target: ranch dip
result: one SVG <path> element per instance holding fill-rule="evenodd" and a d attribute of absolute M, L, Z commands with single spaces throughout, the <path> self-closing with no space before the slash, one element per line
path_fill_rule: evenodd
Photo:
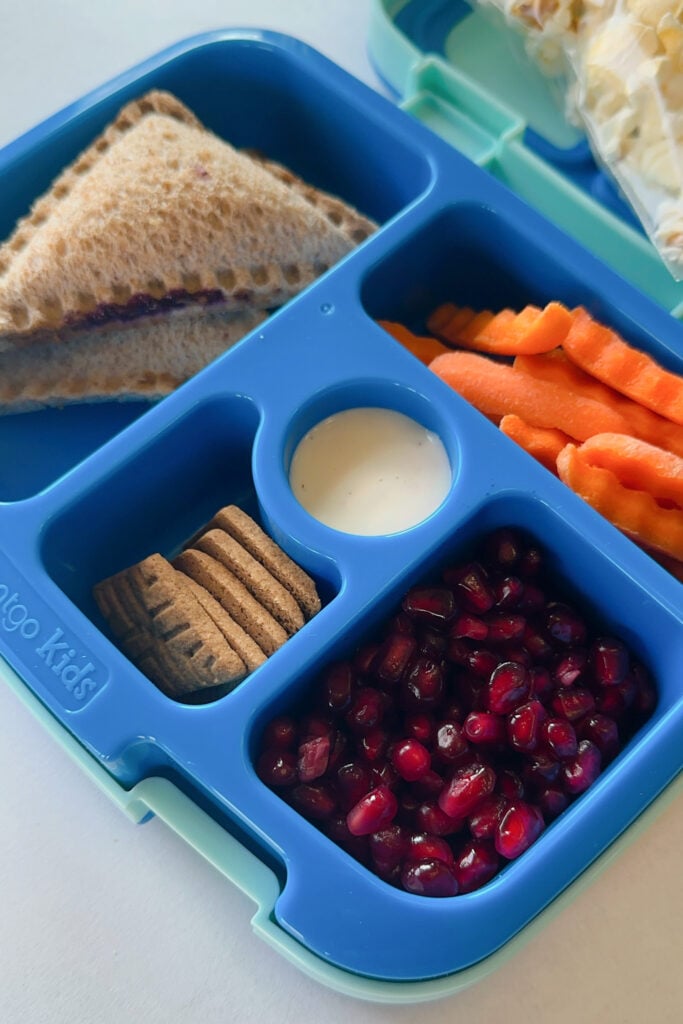
<path fill-rule="evenodd" d="M 302 506 L 315 518 L 336 530 L 357 535 L 379 535 L 393 533 L 412 527 L 430 515 L 443 501 L 451 485 L 451 469 L 446 449 L 438 436 L 404 414 L 384 408 L 364 407 L 350 409 L 333 415 L 315 425 L 303 438 L 296 449 L 291 464 L 289 480 L 293 493 Z"/>

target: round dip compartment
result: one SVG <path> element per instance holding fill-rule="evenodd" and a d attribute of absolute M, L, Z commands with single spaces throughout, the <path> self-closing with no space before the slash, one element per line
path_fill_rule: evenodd
<path fill-rule="evenodd" d="M 303 436 L 294 450 L 289 471 L 289 483 L 296 500 L 316 519 L 335 530 L 356 535 L 377 536 L 400 532 L 423 522 L 442 504 L 450 489 L 453 476 L 448 452 L 438 433 L 407 413 L 379 405 L 370 404 L 341 409 L 317 421 Z"/>

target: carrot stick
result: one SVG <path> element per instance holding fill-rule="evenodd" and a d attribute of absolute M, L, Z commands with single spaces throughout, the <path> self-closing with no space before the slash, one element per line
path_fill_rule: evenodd
<path fill-rule="evenodd" d="M 570 442 L 557 457 L 557 468 L 560 479 L 598 512 L 638 543 L 679 561 L 683 561 L 683 512 L 679 509 L 663 509 L 649 493 L 624 487 L 610 470 L 590 465 L 582 456 L 580 448 Z"/>
<path fill-rule="evenodd" d="M 625 487 L 649 492 L 657 501 L 670 501 L 683 510 L 683 459 L 639 439 L 621 434 L 604 433 L 595 435 L 585 441 L 581 447 L 581 456 L 588 464 L 610 470 Z"/>
<path fill-rule="evenodd" d="M 550 302 L 542 309 L 529 303 L 519 313 L 507 307 L 496 313 L 486 310 L 475 314 L 465 306 L 460 317 L 457 307 L 451 305 L 437 309 L 428 320 L 428 329 L 449 343 L 470 349 L 474 351 L 500 355 L 532 354 L 549 351 L 561 344 L 572 322 L 573 314 L 559 302 Z"/>
<path fill-rule="evenodd" d="M 572 360 L 589 373 L 655 412 L 683 426 L 683 378 L 664 369 L 653 358 L 629 345 L 614 331 L 595 322 L 585 310 L 577 310 L 562 347 Z"/>
<path fill-rule="evenodd" d="M 499 426 L 501 431 L 523 448 L 547 469 L 557 475 L 556 459 L 560 452 L 571 439 L 567 434 L 556 428 L 548 428 L 533 426 L 515 414 L 508 414 L 501 419 Z"/>
<path fill-rule="evenodd" d="M 451 303 L 444 303 L 435 309 L 428 318 L 426 326 L 429 331 L 448 342 L 454 340 L 469 321 L 476 315 L 474 310 L 468 307 L 458 307 Z"/>
<path fill-rule="evenodd" d="M 510 366 L 477 354 L 464 351 L 452 351 L 435 357 L 429 368 L 479 410 L 488 416 L 501 416 L 514 413 L 533 426 L 559 429 L 574 439 L 583 440 L 596 433 L 607 432 L 628 433 L 628 424 L 622 416 L 593 399 L 578 396 L 562 386 L 528 379 Z"/>
<path fill-rule="evenodd" d="M 437 355 L 451 351 L 434 337 L 416 335 L 400 323 L 380 320 L 378 324 L 422 362 L 427 366 Z"/>
<path fill-rule="evenodd" d="M 629 423 L 629 433 L 683 458 L 683 429 L 678 425 L 618 392 L 583 370 L 565 355 L 561 348 L 551 352 L 535 355 L 518 355 L 514 361 L 514 368 L 538 380 L 552 381 L 567 387 L 575 392 L 602 402 L 623 416 Z"/>

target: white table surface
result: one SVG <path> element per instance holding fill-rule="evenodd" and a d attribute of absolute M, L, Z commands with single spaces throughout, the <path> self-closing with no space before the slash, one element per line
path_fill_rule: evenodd
<path fill-rule="evenodd" d="M 666 1024 L 683 1021 L 683 884 L 681 880 L 683 801 L 679 795 L 600 877 L 488 979 L 447 999 L 418 1007 L 369 1004 L 334 993 L 300 973 L 250 932 L 253 904 L 156 818 L 141 826 L 133 825 L 68 757 L 9 689 L 0 685 L 0 1020 L 5 1024 L 106 1024 L 115 1022 L 197 1024 L 258 1021 L 262 1024 L 346 1024 L 422 1020 L 425 1024 L 461 1020 L 473 1024 L 641 1024 Z M 0 0 L 0 146 L 90 89 L 169 44 L 202 30 L 229 27 L 260 27 L 281 30 L 305 40 L 375 88 L 382 88 L 367 58 L 368 0 L 21 0 Z"/>

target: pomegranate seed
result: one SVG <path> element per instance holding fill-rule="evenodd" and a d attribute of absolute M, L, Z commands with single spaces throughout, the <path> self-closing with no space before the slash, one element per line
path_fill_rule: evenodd
<path fill-rule="evenodd" d="M 558 779 L 560 772 L 560 763 L 553 757 L 545 753 L 538 751 L 524 763 L 522 770 L 522 777 L 524 784 L 536 788 L 544 788 Z"/>
<path fill-rule="evenodd" d="M 411 737 L 417 740 L 426 746 L 430 746 L 434 740 L 436 733 L 436 724 L 432 714 L 423 712 L 407 713 L 403 721 L 403 732 L 407 738 Z"/>
<path fill-rule="evenodd" d="M 496 787 L 496 791 L 509 799 L 523 798 L 525 793 L 525 788 L 523 783 L 519 776 L 515 771 L 506 768 L 498 772 Z"/>
<path fill-rule="evenodd" d="M 458 891 L 458 885 L 453 869 L 443 861 L 436 859 L 427 859 L 429 860 L 405 863 L 401 873 L 401 883 L 408 892 L 430 897 L 442 897 L 455 896 Z"/>
<path fill-rule="evenodd" d="M 384 704 L 381 693 L 376 689 L 369 687 L 362 687 L 355 691 L 350 707 L 346 714 L 345 719 L 352 732 L 361 734 L 375 728 L 381 721 L 384 709 Z"/>
<path fill-rule="evenodd" d="M 536 840 L 543 830 L 545 825 L 541 812 L 537 807 L 522 800 L 512 802 L 500 820 L 494 839 L 495 848 L 499 854 L 509 860 L 517 858 Z"/>
<path fill-rule="evenodd" d="M 466 608 L 476 613 L 481 614 L 492 608 L 495 602 L 495 596 L 489 585 L 487 573 L 481 564 L 476 562 L 472 562 L 464 566 L 445 570 L 444 579 L 449 585 L 454 586 L 457 598 L 462 600 Z"/>
<path fill-rule="evenodd" d="M 606 686 L 618 685 L 623 682 L 629 669 L 629 654 L 624 644 L 618 639 L 611 637 L 599 637 L 592 644 L 590 650 L 590 657 L 594 676 L 599 685 Z"/>
<path fill-rule="evenodd" d="M 463 818 L 468 816 L 484 798 L 492 793 L 496 779 L 495 771 L 488 765 L 476 763 L 457 769 L 440 794 L 438 800 L 438 804 L 445 813 L 453 818 Z"/>
<path fill-rule="evenodd" d="M 523 551 L 517 564 L 516 569 L 519 575 L 524 579 L 537 576 L 544 565 L 545 560 L 541 549 L 531 543 Z"/>
<path fill-rule="evenodd" d="M 564 689 L 557 692 L 551 701 L 551 707 L 557 716 L 563 717 L 572 722 L 577 721 L 595 708 L 595 699 L 590 691 L 582 688 Z"/>
<path fill-rule="evenodd" d="M 448 645 L 446 649 L 446 658 L 451 662 L 457 665 L 463 666 L 467 665 L 469 655 L 471 649 L 465 638 L 449 638 Z"/>
<path fill-rule="evenodd" d="M 336 808 L 336 801 L 334 795 L 329 786 L 323 783 L 304 783 L 296 786 L 291 790 L 290 798 L 292 802 L 305 817 L 315 820 L 325 820 L 331 818 Z"/>
<path fill-rule="evenodd" d="M 554 688 L 552 678 L 548 669 L 541 666 L 534 666 L 529 669 L 530 687 L 530 695 L 538 698 L 544 700 L 553 692 Z"/>
<path fill-rule="evenodd" d="M 402 603 L 402 608 L 412 619 L 439 627 L 449 622 L 455 614 L 457 610 L 453 591 L 448 587 L 413 587 L 405 596 Z"/>
<path fill-rule="evenodd" d="M 550 718 L 543 723 L 541 730 L 541 736 L 552 756 L 561 760 L 574 757 L 577 751 L 578 745 L 577 735 L 571 723 L 566 718 Z"/>
<path fill-rule="evenodd" d="M 388 635 L 393 633 L 414 634 L 415 630 L 415 624 L 412 618 L 401 609 L 389 622 L 387 631 Z"/>
<path fill-rule="evenodd" d="M 353 658 L 352 666 L 357 673 L 362 676 L 366 676 L 370 675 L 374 661 L 381 644 L 373 643 L 369 643 L 358 649 Z"/>
<path fill-rule="evenodd" d="M 588 652 L 582 648 L 569 651 L 556 662 L 552 672 L 553 681 L 557 686 L 564 687 L 572 686 L 584 674 L 588 661 Z"/>
<path fill-rule="evenodd" d="M 297 763 L 296 756 L 293 752 L 276 748 L 268 748 L 259 757 L 256 768 L 258 776 L 266 785 L 277 788 L 293 785 L 297 780 Z"/>
<path fill-rule="evenodd" d="M 421 654 L 433 660 L 439 661 L 446 657 L 448 645 L 448 637 L 444 634 L 432 629 L 427 629 L 423 628 L 420 632 L 417 638 L 417 651 Z"/>
<path fill-rule="evenodd" d="M 583 718 L 578 725 L 578 734 L 581 739 L 591 740 L 598 748 L 602 756 L 603 762 L 612 760 L 620 750 L 620 742 L 618 726 L 615 720 L 601 713 L 594 713 Z"/>
<path fill-rule="evenodd" d="M 446 700 L 440 706 L 439 710 L 441 720 L 462 723 L 466 717 L 467 711 L 462 700 L 457 696 L 450 696 L 446 695 Z"/>
<path fill-rule="evenodd" d="M 444 691 L 444 672 L 441 664 L 428 658 L 422 656 L 415 658 L 409 670 L 404 676 L 401 686 L 401 692 L 403 703 L 408 709 L 421 710 L 434 707 L 439 703 Z"/>
<path fill-rule="evenodd" d="M 429 769 L 425 774 L 411 784 L 411 791 L 419 800 L 423 801 L 438 797 L 445 784 L 443 776 L 436 771 Z"/>
<path fill-rule="evenodd" d="M 512 661 L 521 664 L 529 670 L 533 665 L 533 659 L 527 650 L 523 646 L 507 643 L 500 648 L 501 661 Z"/>
<path fill-rule="evenodd" d="M 471 742 L 477 745 L 499 745 L 505 742 L 506 736 L 506 728 L 504 718 L 491 712 L 481 711 L 470 713 L 465 720 L 464 731 L 466 738 Z"/>
<path fill-rule="evenodd" d="M 327 770 L 328 774 L 337 770 L 340 766 L 346 762 L 348 753 L 349 739 L 344 731 L 337 729 L 331 735 L 331 747 L 328 762 Z"/>
<path fill-rule="evenodd" d="M 386 786 L 379 786 L 365 795 L 351 809 L 347 815 L 347 824 L 350 832 L 354 835 L 368 835 L 386 827 L 393 821 L 398 809 L 398 802 L 394 793 Z"/>
<path fill-rule="evenodd" d="M 453 870 L 457 881 L 459 892 L 463 894 L 475 891 L 483 886 L 497 874 L 500 864 L 500 860 L 493 843 L 478 840 L 466 841 L 456 856 Z"/>
<path fill-rule="evenodd" d="M 425 801 L 417 806 L 414 814 L 415 824 L 421 831 L 438 836 L 445 836 L 459 832 L 463 826 L 463 819 L 455 819 L 446 814 L 435 801 Z"/>
<path fill-rule="evenodd" d="M 547 608 L 544 623 L 546 632 L 553 641 L 562 646 L 582 646 L 585 641 L 587 632 L 585 623 L 571 607 L 561 602 L 552 602 Z"/>
<path fill-rule="evenodd" d="M 333 841 L 338 844 L 357 860 L 366 865 L 372 867 L 369 849 L 368 836 L 356 837 L 349 832 L 345 817 L 335 814 L 327 821 L 321 824 L 325 833 Z"/>
<path fill-rule="evenodd" d="M 504 715 L 509 713 L 528 698 L 530 689 L 530 682 L 529 675 L 525 667 L 515 662 L 504 662 L 495 668 L 491 675 L 487 689 L 488 709 L 493 712 Z"/>
<path fill-rule="evenodd" d="M 301 719 L 299 731 L 300 738 L 304 740 L 326 735 L 330 734 L 334 728 L 334 720 L 332 715 L 325 713 L 318 713 L 312 712 Z"/>
<path fill-rule="evenodd" d="M 373 673 L 378 680 L 387 684 L 396 684 L 404 673 L 417 647 L 417 641 L 413 635 L 393 631 L 380 647 L 372 664 Z"/>
<path fill-rule="evenodd" d="M 527 623 L 522 639 L 525 648 L 536 662 L 550 661 L 554 653 L 554 649 L 542 633 L 538 632 L 535 628 Z"/>
<path fill-rule="evenodd" d="M 434 755 L 440 761 L 447 764 L 451 764 L 456 762 L 469 751 L 469 747 L 463 726 L 453 720 L 439 723 L 437 728 Z"/>
<path fill-rule="evenodd" d="M 384 785 L 396 793 L 402 783 L 400 777 L 388 760 L 372 765 L 372 774 L 375 781 L 374 785 Z"/>
<path fill-rule="evenodd" d="M 520 533 L 509 527 L 500 527 L 492 532 L 486 539 L 483 546 L 485 557 L 490 564 L 503 569 L 509 569 L 516 565 L 522 555 L 524 543 Z"/>
<path fill-rule="evenodd" d="M 488 680 L 493 672 L 500 663 L 500 659 L 498 655 L 489 649 L 477 649 L 470 650 L 466 660 L 466 665 L 471 673 L 484 680 Z"/>
<path fill-rule="evenodd" d="M 409 837 L 407 859 L 411 861 L 421 861 L 429 859 L 438 859 L 452 866 L 454 862 L 454 856 L 451 847 L 443 838 L 425 833 L 415 833 Z"/>
<path fill-rule="evenodd" d="M 522 601 L 524 596 L 525 586 L 519 577 L 515 576 L 506 576 L 497 580 L 492 583 L 492 589 L 494 594 L 496 607 L 508 609 L 518 607 Z"/>
<path fill-rule="evenodd" d="M 555 787 L 548 787 L 539 791 L 536 796 L 536 802 L 545 820 L 549 822 L 558 817 L 566 808 L 569 804 L 569 798 L 564 791 Z"/>
<path fill-rule="evenodd" d="M 543 590 L 534 583 L 530 582 L 529 577 L 523 579 L 524 591 L 518 605 L 519 610 L 527 612 L 539 611 L 546 605 L 546 596 Z M 521 573 L 522 577 L 525 574 Z"/>
<path fill-rule="evenodd" d="M 657 696 L 654 684 L 647 670 L 640 663 L 633 663 L 631 672 L 635 685 L 636 691 L 633 706 L 637 713 L 644 718 L 650 715 L 653 711 L 657 702 Z"/>
<path fill-rule="evenodd" d="M 450 627 L 448 633 L 449 637 L 456 639 L 465 638 L 481 642 L 487 639 L 489 628 L 485 621 L 480 617 L 468 612 L 463 612 L 458 615 L 453 623 Z"/>
<path fill-rule="evenodd" d="M 511 713 L 507 720 L 507 735 L 511 745 L 515 749 L 523 753 L 535 751 L 539 741 L 540 728 L 549 715 L 540 700 L 534 699 L 519 706 Z"/>
<path fill-rule="evenodd" d="M 376 831 L 369 836 L 369 845 L 371 857 L 375 864 L 389 870 L 399 866 L 404 859 L 408 850 L 409 836 L 406 830 L 400 825 L 392 825 L 387 828 Z"/>
<path fill-rule="evenodd" d="M 527 623 L 525 618 L 521 615 L 508 612 L 487 616 L 486 623 L 487 621 L 489 632 L 489 641 L 492 643 L 501 643 L 519 640 L 523 637 Z"/>
<path fill-rule="evenodd" d="M 331 745 L 330 739 L 329 735 L 315 737 L 302 743 L 298 748 L 297 771 L 299 782 L 311 782 L 325 774 L 328 766 Z"/>
<path fill-rule="evenodd" d="M 341 713 L 347 710 L 351 703 L 352 693 L 356 684 L 355 675 L 350 664 L 346 662 L 339 662 L 329 667 L 326 671 L 322 687 L 323 702 L 326 708 L 334 713 Z"/>
<path fill-rule="evenodd" d="M 281 750 L 285 750 L 293 748 L 296 744 L 297 732 L 297 727 L 294 719 L 290 716 L 281 715 L 271 720 L 266 727 L 263 734 L 262 741 L 263 748 L 275 748 Z"/>
<path fill-rule="evenodd" d="M 406 739 L 393 747 L 391 754 L 391 762 L 400 776 L 408 782 L 414 782 L 424 777 L 431 767 L 431 756 L 427 748 L 414 739 Z"/>
<path fill-rule="evenodd" d="M 583 792 L 596 780 L 601 770 L 601 755 L 599 749 L 592 741 L 585 739 L 579 742 L 577 753 L 574 758 L 564 763 L 562 769 L 562 775 L 564 787 L 569 794 L 574 796 Z"/>
<path fill-rule="evenodd" d="M 493 838 L 502 816 L 509 806 L 509 800 L 503 795 L 495 793 L 484 799 L 469 817 L 467 823 L 471 834 L 474 839 L 480 839 Z"/>
<path fill-rule="evenodd" d="M 357 742 L 359 752 L 366 761 L 373 764 L 381 760 L 384 756 L 388 748 L 390 737 L 388 732 L 380 726 L 376 726 L 359 737 Z"/>
<path fill-rule="evenodd" d="M 374 784 L 374 777 L 369 767 L 357 762 L 349 762 L 338 769 L 336 773 L 336 782 L 340 805 L 343 811 L 347 811 L 372 789 Z"/>

